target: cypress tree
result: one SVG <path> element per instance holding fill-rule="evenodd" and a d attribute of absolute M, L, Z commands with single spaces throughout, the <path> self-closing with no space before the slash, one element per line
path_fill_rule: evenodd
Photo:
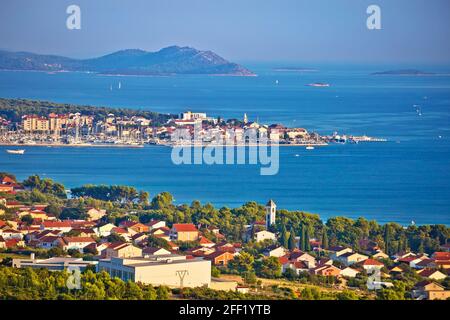
<path fill-rule="evenodd" d="M 290 232 L 289 238 L 288 245 L 289 250 L 293 250 L 298 247 L 297 246 L 296 242 L 295 235 L 293 228 L 292 229 L 291 227 Z"/>
<path fill-rule="evenodd" d="M 282 246 L 285 248 L 288 248 L 289 244 L 289 237 L 288 233 L 286 229 L 286 226 L 283 224 L 282 232 L 281 237 Z"/>
<path fill-rule="evenodd" d="M 310 251 L 311 250 L 309 234 L 309 230 L 308 226 L 306 226 L 305 235 L 305 249 L 306 251 Z"/>
<path fill-rule="evenodd" d="M 325 227 L 323 228 L 322 241 L 322 248 L 324 249 L 328 249 L 329 246 L 328 241 L 327 228 Z"/>
<path fill-rule="evenodd" d="M 390 253 L 390 239 L 391 241 L 390 227 L 387 223 L 385 226 L 384 235 L 385 249 L 385 253 L 389 255 Z"/>
<path fill-rule="evenodd" d="M 301 250 L 304 251 L 306 250 L 306 246 L 305 237 L 306 239 L 305 231 L 305 227 L 302 223 L 301 228 Z"/>

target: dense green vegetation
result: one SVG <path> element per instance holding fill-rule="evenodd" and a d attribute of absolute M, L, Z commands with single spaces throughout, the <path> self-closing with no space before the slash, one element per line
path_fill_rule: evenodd
<path fill-rule="evenodd" d="M 80 282 L 81 286 L 81 290 L 73 289 L 69 289 L 67 285 L 67 281 L 75 283 L 73 279 L 69 279 L 70 273 L 63 271 L 49 271 L 45 269 L 30 269 L 32 268 L 19 269 L 7 267 L 0 267 L 0 300 L 70 300 L 74 299 L 83 300 L 120 300 L 160 300 L 169 298 L 169 289 L 165 287 L 159 287 L 155 288 L 150 285 L 144 285 L 132 282 L 125 282 L 117 278 L 112 278 L 105 272 L 98 273 L 88 270 L 81 274 Z"/>
<path fill-rule="evenodd" d="M 14 122 L 20 122 L 23 115 L 32 114 L 43 116 L 46 116 L 51 113 L 63 114 L 74 113 L 79 113 L 83 115 L 87 115 L 94 116 L 94 120 L 102 120 L 109 114 L 113 114 L 120 117 L 127 116 L 127 117 L 138 116 L 153 120 L 156 124 L 165 122 L 174 115 L 161 114 L 149 111 L 134 109 L 85 106 L 70 104 L 57 103 L 45 101 L 41 101 L 22 99 L 10 99 L 0 98 L 0 116 Z"/>

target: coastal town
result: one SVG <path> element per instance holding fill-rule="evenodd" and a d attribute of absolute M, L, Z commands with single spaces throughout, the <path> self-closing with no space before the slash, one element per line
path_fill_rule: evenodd
<path fill-rule="evenodd" d="M 270 144 L 275 141 L 281 146 L 305 146 L 311 148 L 315 146 L 325 146 L 331 143 L 337 143 L 382 142 L 387 140 L 365 136 L 341 135 L 336 132 L 330 135 L 323 136 L 315 132 L 310 132 L 304 128 L 289 128 L 281 124 L 261 124 L 256 121 L 251 121 L 245 113 L 241 119 L 225 119 L 210 117 L 206 113 L 186 111 L 180 114 L 168 117 L 164 123 L 156 123 L 150 119 L 140 116 L 117 116 L 111 113 L 100 119 L 79 112 L 65 114 L 49 113 L 45 115 L 28 114 L 22 115 L 18 121 L 0 117 L 0 145 L 23 146 L 116 146 L 139 147 L 146 145 L 173 145 L 172 137 L 176 130 L 186 130 L 193 138 L 195 130 L 196 139 L 205 145 L 225 142 L 238 146 L 249 145 L 249 137 L 254 136 L 256 143 L 265 136 Z M 192 137 L 186 144 L 195 144 Z"/>
<path fill-rule="evenodd" d="M 190 205 L 172 205 L 170 193 L 157 194 L 150 202 L 148 194 L 127 187 L 113 186 L 87 186 L 72 189 L 69 197 L 63 185 L 34 176 L 20 182 L 12 174 L 2 173 L 0 184 L 0 273 L 9 270 L 47 270 L 54 273 L 93 275 L 97 274 L 125 282 L 167 289 L 166 298 L 186 298 L 195 293 L 195 297 L 203 298 L 216 292 L 233 294 L 232 298 L 309 299 L 401 299 L 430 300 L 450 298 L 450 255 L 449 228 L 441 225 L 431 226 L 400 226 L 392 223 L 380 226 L 362 219 L 355 221 L 345 218 L 329 219 L 325 225 L 316 215 L 277 209 L 276 201 L 270 200 L 264 205 L 250 203 L 235 209 L 222 208 L 218 211 L 208 204 L 203 206 L 195 201 Z M 83 280 L 78 288 L 81 292 L 87 284 Z M 3 281 L 0 276 L 0 286 L 8 286 Z M 106 298 L 104 293 L 96 298 Z"/>

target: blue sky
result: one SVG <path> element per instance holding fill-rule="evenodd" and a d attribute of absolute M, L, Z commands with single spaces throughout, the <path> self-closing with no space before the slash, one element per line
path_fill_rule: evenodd
<path fill-rule="evenodd" d="M 127 48 L 139 48 L 152 51 L 174 44 L 192 46 L 196 48 L 212 50 L 228 59 L 236 61 L 286 61 L 410 63 L 450 63 L 450 1 L 446 0 L 236 0 L 60 0 L 1 0 L 0 16 L 0 48 L 15 51 L 21 50 L 65 55 L 73 57 L 91 57 Z M 382 30 L 369 31 L 366 27 L 366 8 L 371 4 L 380 5 L 382 12 Z M 66 9 L 71 3 L 81 6 L 82 30 L 67 30 L 65 23 L 67 17 Z"/>

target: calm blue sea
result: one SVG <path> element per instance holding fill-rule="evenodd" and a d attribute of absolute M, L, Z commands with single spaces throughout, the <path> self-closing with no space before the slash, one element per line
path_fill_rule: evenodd
<path fill-rule="evenodd" d="M 392 66 L 296 66 L 317 68 L 316 72 L 277 72 L 272 69 L 286 64 L 248 65 L 259 77 L 221 77 L 199 76 L 149 77 L 115 77 L 78 73 L 49 74 L 34 72 L 0 72 L 0 97 L 42 99 L 59 102 L 145 109 L 166 113 L 177 113 L 187 110 L 204 111 L 213 116 L 242 118 L 245 111 L 251 120 L 257 120 L 261 123 L 282 123 L 289 126 L 299 126 L 328 135 L 334 131 L 351 134 L 365 134 L 390 139 L 387 143 L 335 145 L 310 151 L 300 147 L 280 148 L 280 172 L 274 176 L 260 176 L 258 166 L 249 165 L 231 166 L 177 166 L 171 163 L 169 147 L 146 147 L 141 149 L 28 147 L 25 155 L 17 156 L 4 153 L 5 147 L 0 147 L 0 171 L 12 172 L 22 179 L 34 173 L 52 178 L 70 187 L 91 183 L 124 184 L 147 190 L 153 195 L 164 190 L 173 193 L 177 203 L 189 203 L 195 199 L 221 206 L 238 206 L 253 199 L 262 203 L 273 197 L 279 208 L 302 210 L 320 214 L 324 218 L 337 215 L 356 217 L 362 216 L 382 222 L 391 221 L 407 224 L 413 220 L 417 223 L 442 223 L 450 225 L 450 76 L 407 77 L 403 76 L 370 76 L 371 72 L 389 70 Z M 312 82 L 329 82 L 330 88 L 317 88 L 304 86 Z M 422 115 L 418 115 L 413 105 L 419 105 Z"/>

